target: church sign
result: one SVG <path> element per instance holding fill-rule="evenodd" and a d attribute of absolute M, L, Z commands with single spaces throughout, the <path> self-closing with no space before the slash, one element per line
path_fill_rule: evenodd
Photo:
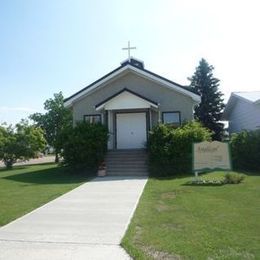
<path fill-rule="evenodd" d="M 225 142 L 220 142 L 216 141 L 210 142 L 204 141 L 206 142 L 194 143 L 193 146 L 193 172 L 197 173 L 199 172 L 217 170 L 230 170 L 232 169 L 231 158 L 230 152 L 229 143 Z"/>

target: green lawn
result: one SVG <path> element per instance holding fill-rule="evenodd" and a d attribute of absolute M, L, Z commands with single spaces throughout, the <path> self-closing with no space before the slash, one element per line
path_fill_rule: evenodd
<path fill-rule="evenodd" d="M 75 188 L 87 180 L 86 175 L 80 175 L 72 174 L 65 168 L 57 166 L 52 163 L 51 164 L 47 164 L 28 166 L 18 166 L 11 170 L 0 169 L 0 226 L 4 225 L 13 220 L 25 214 L 55 198 Z"/>
<path fill-rule="evenodd" d="M 260 175 L 253 175 L 247 176 L 243 183 L 237 185 L 209 186 L 189 186 L 184 184 L 192 178 L 190 177 L 183 177 L 172 179 L 149 179 L 134 216 L 126 234 L 122 242 L 123 247 L 136 259 L 254 259 L 260 259 Z M 208 174 L 203 178 L 218 178 L 223 173 L 214 173 Z"/>

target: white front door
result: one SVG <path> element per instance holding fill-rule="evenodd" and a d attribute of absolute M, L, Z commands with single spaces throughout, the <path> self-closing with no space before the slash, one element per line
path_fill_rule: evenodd
<path fill-rule="evenodd" d="M 147 140 L 146 119 L 146 113 L 142 112 L 143 113 L 120 113 L 116 114 L 116 118 L 117 136 L 116 135 L 117 141 L 117 149 L 130 149 L 145 148 L 145 145 Z"/>

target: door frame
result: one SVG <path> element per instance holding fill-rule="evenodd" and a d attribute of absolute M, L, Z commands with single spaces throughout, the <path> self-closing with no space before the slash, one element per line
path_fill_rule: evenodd
<path fill-rule="evenodd" d="M 117 114 L 124 114 L 141 113 L 145 113 L 145 117 L 146 135 L 147 141 L 148 139 L 148 132 L 150 129 L 150 123 L 149 125 L 150 120 L 150 116 L 149 109 L 143 110 L 137 109 L 139 110 L 124 110 L 116 111 L 115 110 L 113 119 L 114 123 L 114 134 L 115 132 L 114 139 L 114 149 L 117 149 Z"/>

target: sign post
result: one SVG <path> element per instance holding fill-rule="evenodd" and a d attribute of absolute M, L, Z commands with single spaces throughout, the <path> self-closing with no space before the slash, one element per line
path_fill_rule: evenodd
<path fill-rule="evenodd" d="M 225 142 L 220 142 L 216 141 L 210 142 L 204 141 L 206 142 L 194 143 L 193 144 L 193 163 L 192 167 L 195 174 L 196 180 L 198 177 L 198 173 L 201 172 L 217 170 L 231 170 L 232 168 L 230 150 L 229 143 Z"/>

